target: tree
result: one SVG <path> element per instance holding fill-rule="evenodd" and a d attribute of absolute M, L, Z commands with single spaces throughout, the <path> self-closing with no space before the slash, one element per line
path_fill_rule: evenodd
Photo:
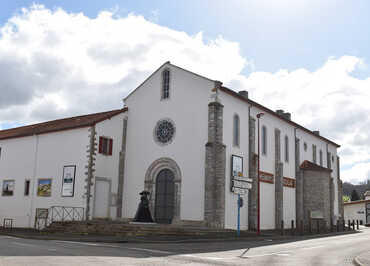
<path fill-rule="evenodd" d="M 350 197 L 346 195 L 343 195 L 343 202 L 346 203 L 344 202 L 349 202 L 350 201 Z"/>
<path fill-rule="evenodd" d="M 358 190 L 353 189 L 355 190 L 352 190 L 351 197 L 351 201 L 355 201 L 360 200 L 360 197 L 357 191 Z"/>

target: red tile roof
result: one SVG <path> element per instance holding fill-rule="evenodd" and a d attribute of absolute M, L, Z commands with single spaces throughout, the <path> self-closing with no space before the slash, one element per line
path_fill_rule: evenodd
<path fill-rule="evenodd" d="M 304 170 L 321 171 L 327 171 L 332 172 L 332 170 L 321 166 L 306 160 L 300 165 L 300 168 Z"/>
<path fill-rule="evenodd" d="M 123 112 L 127 111 L 127 107 L 122 109 L 120 109 L 104 112 L 98 113 L 79 116 L 61 119 L 46 122 L 25 126 L 4 130 L 0 130 L 0 140 L 14 138 L 36 135 L 59 131 L 72 129 L 91 126 L 97 123 L 110 118 Z"/>
<path fill-rule="evenodd" d="M 370 203 L 370 200 L 359 200 L 357 201 L 345 202 L 342 204 L 347 205 L 359 204 L 364 203 Z"/>

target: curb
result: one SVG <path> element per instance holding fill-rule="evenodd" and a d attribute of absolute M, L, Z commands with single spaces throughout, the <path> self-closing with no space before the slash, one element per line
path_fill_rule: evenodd
<path fill-rule="evenodd" d="M 361 263 L 358 257 L 358 256 L 353 259 L 353 264 L 357 266 L 363 266 L 365 265 Z"/>
<path fill-rule="evenodd" d="M 227 242 L 236 241 L 267 241 L 265 240 L 284 241 L 294 239 L 311 239 L 323 237 L 328 237 L 332 236 L 349 234 L 356 233 L 356 231 L 345 231 L 340 233 L 336 232 L 323 234 L 309 235 L 299 236 L 301 235 L 287 235 L 283 236 L 279 235 L 262 235 L 257 237 L 253 236 L 250 237 L 216 238 L 182 239 L 178 240 L 161 240 L 139 239 L 124 239 L 120 240 L 116 239 L 86 238 L 80 237 L 78 235 L 75 237 L 69 237 L 46 235 L 41 236 L 33 235 L 27 235 L 14 233 L 10 233 L 0 232 L 0 235 L 3 235 L 25 239 L 42 240 L 48 240 L 71 241 L 85 242 L 106 243 L 142 243 L 155 244 L 178 243 L 199 243 L 229 241 Z"/>

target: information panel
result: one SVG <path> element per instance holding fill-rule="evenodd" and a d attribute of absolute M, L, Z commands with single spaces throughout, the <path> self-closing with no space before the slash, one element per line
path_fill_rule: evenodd
<path fill-rule="evenodd" d="M 64 166 L 63 171 L 62 190 L 62 196 L 65 197 L 73 197 L 74 195 L 75 175 L 76 170 L 76 166 L 74 165 L 70 165 L 72 166 Z"/>

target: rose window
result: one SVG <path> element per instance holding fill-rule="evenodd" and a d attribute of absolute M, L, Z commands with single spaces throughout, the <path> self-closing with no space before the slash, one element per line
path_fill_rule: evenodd
<path fill-rule="evenodd" d="M 157 124 L 155 130 L 155 137 L 158 143 L 159 142 L 161 144 L 167 144 L 171 142 L 174 136 L 175 132 L 175 127 L 172 121 L 166 119 L 164 120 L 160 120 Z"/>

